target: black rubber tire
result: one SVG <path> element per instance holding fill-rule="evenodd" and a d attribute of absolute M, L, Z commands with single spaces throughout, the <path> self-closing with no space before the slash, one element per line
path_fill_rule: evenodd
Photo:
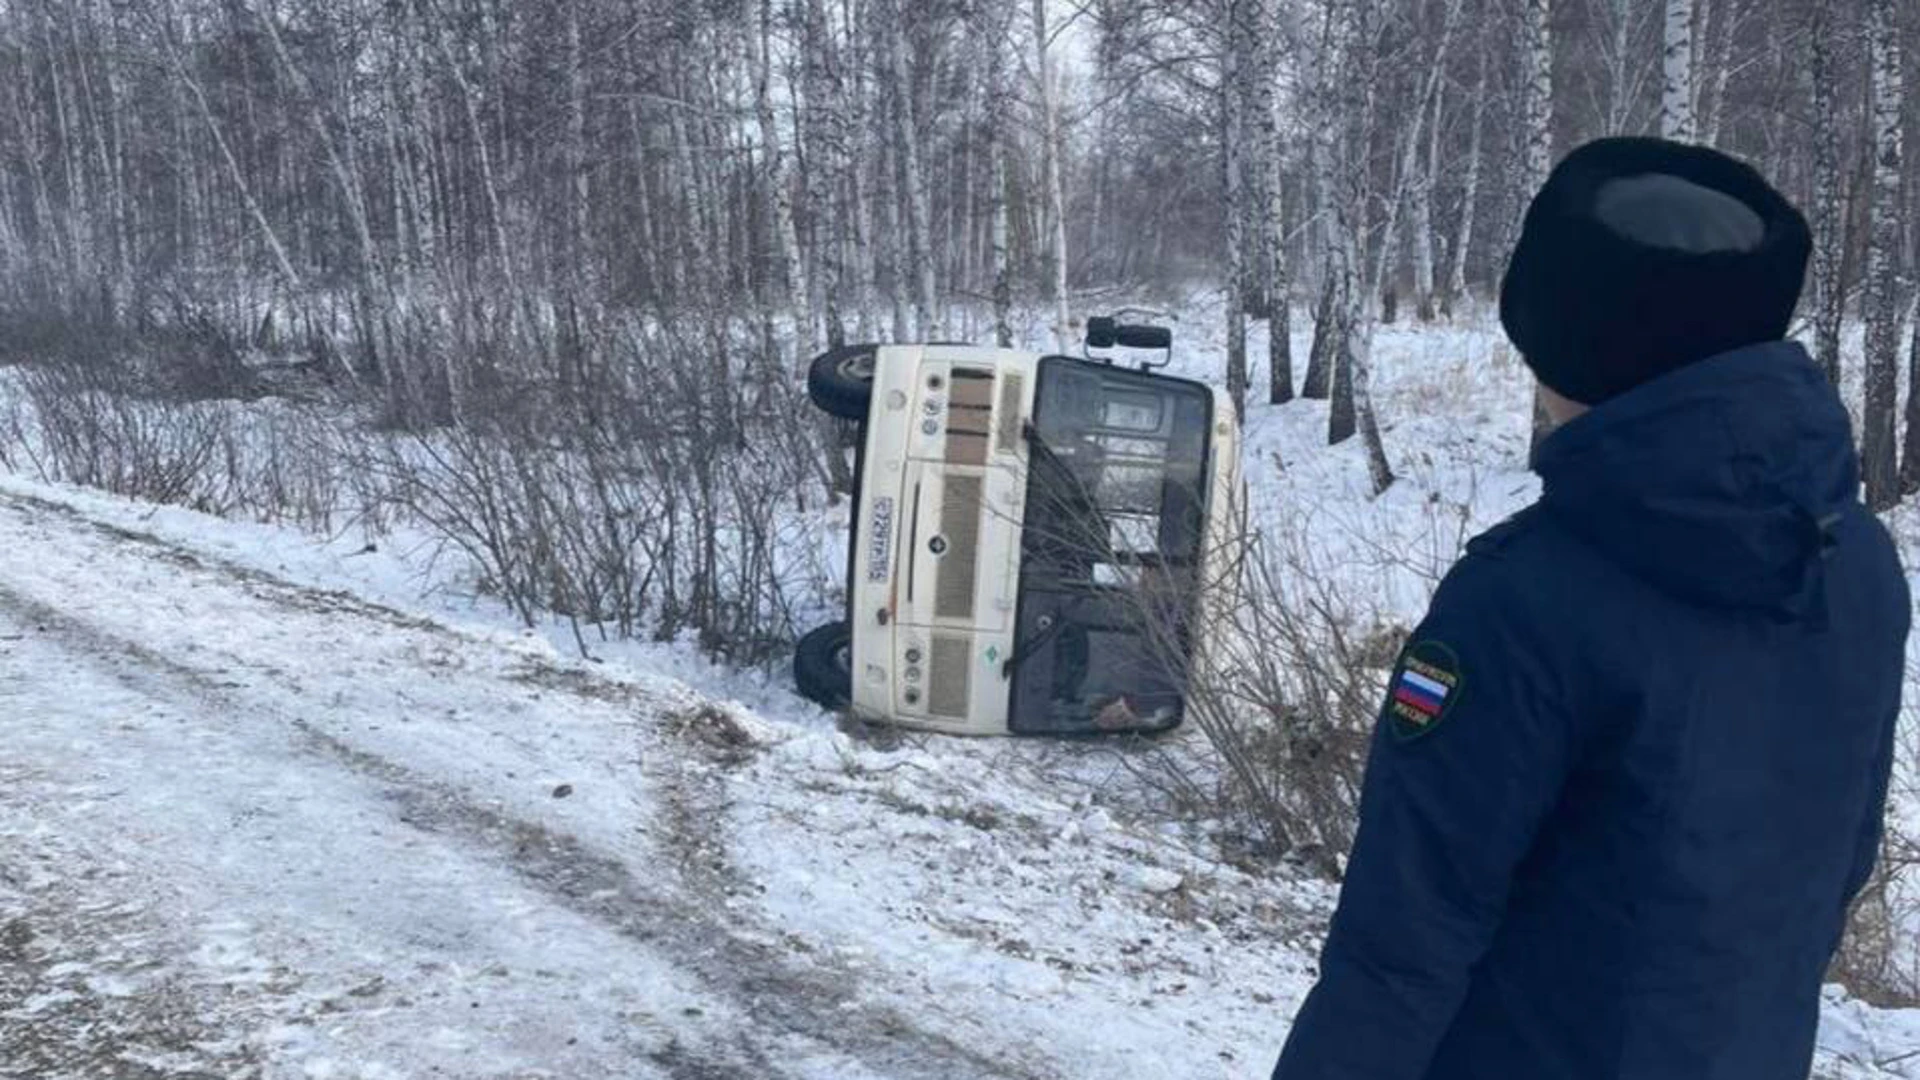
<path fill-rule="evenodd" d="M 851 634 L 848 622 L 840 621 L 817 628 L 801 638 L 796 647 L 793 662 L 793 671 L 796 687 L 803 696 L 827 709 L 843 709 L 850 703 L 852 682 L 851 663 Z"/>
<path fill-rule="evenodd" d="M 873 345 L 854 345 L 834 349 L 815 357 L 810 366 L 808 376 L 808 395 L 816 407 L 834 416 L 851 420 L 865 420 L 869 411 L 878 347 Z"/>

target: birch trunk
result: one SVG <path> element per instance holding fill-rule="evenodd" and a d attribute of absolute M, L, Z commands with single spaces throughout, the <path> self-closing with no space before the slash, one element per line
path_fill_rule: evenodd
<path fill-rule="evenodd" d="M 1699 129 L 1697 137 L 1703 145 L 1712 146 L 1718 145 L 1727 109 L 1728 88 L 1734 68 L 1733 48 L 1740 25 L 1748 15 L 1743 0 L 1722 0 L 1711 8 L 1715 15 L 1709 41 L 1706 71 L 1709 81 L 1703 84 L 1696 80 L 1703 107 L 1695 110 Z M 1823 8 L 1828 5 L 1824 4 L 1814 5 Z"/>
<path fill-rule="evenodd" d="M 1430 65 L 1403 156 L 1403 178 L 1411 217 L 1410 238 L 1413 264 L 1416 318 L 1425 324 L 1435 319 L 1435 260 L 1433 248 L 1432 193 L 1438 176 L 1444 76 L 1464 5 L 1463 0 L 1450 0 L 1445 10 L 1440 38 Z M 1429 124 L 1425 158 L 1419 152 L 1422 120 Z"/>
<path fill-rule="evenodd" d="M 1641 68 L 1632 37 L 1635 12 L 1647 0 L 1608 0 L 1607 9 L 1610 20 L 1609 54 L 1606 59 L 1607 83 L 1607 101 L 1604 133 L 1611 136 L 1626 135 L 1632 119 L 1638 85 L 1635 73 Z"/>
<path fill-rule="evenodd" d="M 1553 74 L 1552 0 L 1525 0 L 1523 31 L 1526 67 L 1524 77 L 1525 154 L 1522 187 L 1522 207 L 1544 184 L 1552 165 L 1554 84 Z M 1553 426 L 1540 397 L 1535 394 L 1530 444 L 1536 448 Z"/>
<path fill-rule="evenodd" d="M 1319 113 L 1309 142 L 1318 212 L 1322 277 L 1314 314 L 1314 331 L 1301 396 L 1315 401 L 1334 397 L 1339 325 L 1336 312 L 1345 302 L 1341 294 L 1341 273 L 1337 265 L 1339 241 L 1336 236 L 1343 192 L 1339 160 L 1345 125 L 1344 59 L 1342 51 L 1345 14 L 1340 2 L 1328 5 L 1321 46 L 1316 55 L 1313 96 Z"/>
<path fill-rule="evenodd" d="M 908 278 L 912 288 L 916 330 L 923 340 L 939 340 L 947 336 L 936 308 L 936 277 L 931 242 L 930 200 L 913 100 L 913 83 L 908 65 L 907 40 L 909 12 L 919 10 L 904 0 L 895 0 L 887 46 L 893 86 L 895 124 L 901 188 L 906 204 Z"/>
<path fill-rule="evenodd" d="M 1543 185 L 1551 169 L 1553 149 L 1553 103 L 1554 99 L 1552 17 L 1552 0 L 1523 0 L 1524 12 L 1522 45 L 1524 66 L 1523 81 L 1524 163 L 1523 186 L 1529 196 Z"/>
<path fill-rule="evenodd" d="M 812 167 L 802 174 L 802 189 L 815 238 L 816 255 L 820 276 L 826 341 L 830 348 L 846 344 L 846 291 L 849 210 L 845 196 L 847 146 L 844 84 L 837 69 L 832 31 L 823 0 L 806 0 L 803 12 L 805 23 L 801 72 L 810 130 L 817 146 Z"/>
<path fill-rule="evenodd" d="M 1277 84 L 1286 7 L 1281 0 L 1261 0 L 1261 69 L 1257 77 L 1260 94 L 1256 107 L 1262 132 L 1259 147 L 1265 176 L 1264 227 L 1268 263 L 1269 339 L 1268 362 L 1270 404 L 1283 404 L 1294 397 L 1291 333 L 1291 284 L 1287 243 L 1284 164 L 1279 112 L 1281 105 Z"/>
<path fill-rule="evenodd" d="M 773 233 L 773 243 L 784 290 L 786 312 L 793 336 L 792 362 L 797 366 L 813 336 L 808 301 L 808 290 L 795 220 L 791 186 L 779 137 L 771 86 L 772 77 L 771 42 L 773 15 L 772 0 L 760 0 L 758 26 L 747 34 L 755 76 L 755 108 L 763 154 L 763 184 L 766 190 L 766 209 Z"/>
<path fill-rule="evenodd" d="M 1362 438 L 1374 494 L 1384 493 L 1395 480 L 1384 447 L 1370 392 L 1373 324 L 1368 304 L 1381 283 L 1393 249 L 1393 222 L 1398 208 L 1392 204 L 1371 283 L 1365 277 L 1363 239 L 1372 198 L 1368 153 L 1377 117 L 1378 77 L 1375 29 L 1370 0 L 1344 0 L 1342 18 L 1346 74 L 1342 82 L 1342 98 L 1350 111 L 1339 122 L 1346 135 L 1339 154 L 1341 191 L 1334 227 L 1333 263 L 1338 286 L 1335 305 L 1335 392 L 1329 427 L 1329 443 L 1338 443 L 1358 431 Z M 1417 122 L 1407 145 L 1417 147 Z"/>
<path fill-rule="evenodd" d="M 83 222 L 89 198 L 83 164 L 76 162 L 73 114 L 76 108 L 60 46 L 54 38 L 54 25 L 43 7 L 34 8 L 41 42 L 39 48 L 47 67 L 54 138 L 54 144 L 58 147 L 57 164 L 65 197 L 59 204 L 60 243 L 57 247 L 64 261 L 63 275 L 54 283 L 56 291 L 65 293 L 81 276 Z"/>
<path fill-rule="evenodd" d="M 1409 214 L 1409 240 L 1412 246 L 1413 282 L 1416 319 L 1422 323 L 1432 323 L 1437 316 L 1436 258 L 1434 249 L 1433 193 L 1438 177 L 1443 98 L 1437 95 L 1432 104 L 1428 130 L 1427 149 L 1411 188 Z"/>
<path fill-rule="evenodd" d="M 9 283 L 16 272 L 24 270 L 26 261 L 26 251 L 18 236 L 16 211 L 11 183 L 0 182 L 0 289 Z"/>
<path fill-rule="evenodd" d="M 1056 347 L 1064 353 L 1069 346 L 1071 317 L 1068 291 L 1068 261 L 1063 146 L 1050 54 L 1051 48 L 1045 0 L 1031 0 L 1031 19 L 1035 45 L 1038 94 L 1042 112 L 1044 145 L 1042 156 L 1043 185 L 1046 215 L 1051 235 L 1050 267 L 1055 314 L 1054 330 Z"/>
<path fill-rule="evenodd" d="M 29 182 L 28 201 L 32 208 L 32 234 L 43 237 L 46 245 L 53 249 L 35 261 L 45 265 L 48 261 L 64 259 L 62 236 L 54 211 L 50 179 L 47 174 L 46 160 L 50 155 L 40 121 L 41 110 L 34 107 L 35 81 L 31 65 L 22 65 L 20 74 L 23 85 L 13 96 L 17 124 L 24 134 L 24 153 Z M 225 158 L 240 178 L 244 180 L 232 155 L 229 151 Z M 203 95 L 200 102 L 202 110 L 207 109 Z"/>
<path fill-rule="evenodd" d="M 1903 497 L 1920 491 L 1920 297 L 1915 298 L 1911 322 L 1912 339 L 1908 352 L 1908 396 L 1905 409 L 1905 427 L 1900 479 L 1900 490 Z"/>
<path fill-rule="evenodd" d="M 1846 292 L 1844 278 L 1846 228 L 1842 213 L 1839 121 L 1836 112 L 1839 93 L 1832 10 L 1826 3 L 1811 4 L 1812 18 L 1810 41 L 1813 94 L 1814 194 L 1812 210 L 1815 243 L 1812 258 L 1815 358 L 1832 384 L 1839 387 L 1841 378 L 1840 342 Z"/>
<path fill-rule="evenodd" d="M 1329 281 L 1327 310 L 1328 332 L 1324 345 L 1332 379 L 1327 441 L 1329 445 L 1337 445 L 1351 438 L 1358 429 L 1359 421 L 1354 383 L 1353 337 L 1358 327 L 1360 310 L 1368 301 L 1362 282 L 1364 278 L 1353 234 L 1358 223 L 1352 220 L 1352 205 L 1343 199 L 1335 210 L 1335 218 L 1331 225 L 1333 237 L 1328 262 Z"/>
<path fill-rule="evenodd" d="M 392 87 L 385 87 L 386 100 L 381 111 L 381 134 L 386 163 L 386 197 L 394 235 L 394 267 L 396 276 L 401 283 L 408 282 L 416 271 L 412 257 L 419 247 L 408 198 L 406 177 L 409 169 L 399 129 L 400 106 Z"/>
<path fill-rule="evenodd" d="M 859 269 L 859 337 L 869 341 L 879 334 L 875 307 L 878 302 L 883 248 L 887 245 L 880 218 L 884 175 L 880 170 L 888 160 L 883 147 L 875 142 L 876 123 L 874 118 L 883 106 L 872 91 L 873 81 L 867 74 L 875 67 L 871 57 L 862 51 L 864 44 L 849 35 L 848 82 L 846 93 L 850 138 L 855 139 L 848 160 L 851 228 L 848 237 L 852 257 Z M 867 171 L 869 165 L 875 170 L 871 178 Z"/>
<path fill-rule="evenodd" d="M 1237 417 L 1244 420 L 1249 379 L 1246 350 L 1246 322 L 1245 303 L 1248 281 L 1245 227 L 1248 195 L 1243 157 L 1243 113 L 1249 97 L 1247 82 L 1252 77 L 1250 9 L 1254 0 L 1232 0 L 1228 6 L 1227 33 L 1219 91 L 1219 120 L 1224 178 L 1225 239 L 1228 263 L 1226 309 L 1226 387 Z"/>
<path fill-rule="evenodd" d="M 1006 58 L 1007 14 L 988 23 L 986 98 L 983 125 L 991 176 L 989 195 L 989 235 L 991 290 L 995 343 L 1002 348 L 1012 348 L 1015 338 L 1012 322 L 1012 276 L 1008 195 Z"/>
<path fill-rule="evenodd" d="M 1333 355 L 1336 331 L 1334 311 L 1339 296 L 1332 261 L 1324 261 L 1321 282 L 1314 308 L 1314 328 L 1310 346 L 1307 370 L 1302 384 L 1301 397 L 1310 400 L 1328 400 L 1332 394 Z"/>
<path fill-rule="evenodd" d="M 1691 141 L 1695 136 L 1694 112 L 1693 29 L 1693 0 L 1665 0 L 1663 86 L 1660 129 L 1662 137 L 1680 141 Z"/>
<path fill-rule="evenodd" d="M 1478 104 L 1485 101 L 1488 83 L 1487 48 L 1482 43 L 1477 50 L 1473 116 L 1467 154 L 1466 171 L 1462 180 L 1461 206 L 1452 247 L 1447 282 L 1441 301 L 1442 313 L 1451 319 L 1457 303 L 1471 300 L 1468 288 L 1467 273 L 1477 215 L 1482 164 L 1484 119 L 1485 109 Z"/>
<path fill-rule="evenodd" d="M 444 282 L 450 279 L 448 231 L 442 202 L 446 173 L 445 143 L 439 133 L 443 126 L 429 105 L 424 83 L 427 60 L 425 39 L 416 33 L 410 45 L 404 89 L 406 113 L 410 119 L 408 135 L 417 165 L 417 179 L 413 194 L 418 236 L 423 246 L 419 261 Z"/>
<path fill-rule="evenodd" d="M 1867 325 L 1865 395 L 1862 416 L 1862 458 L 1867 501 L 1876 510 L 1886 510 L 1899 501 L 1903 478 L 1897 473 L 1895 428 L 1900 340 L 1901 246 L 1902 242 L 1901 205 L 1903 71 L 1898 39 L 1898 14 L 1903 0 L 1869 0 L 1869 24 L 1874 170 L 1867 272 Z"/>
<path fill-rule="evenodd" d="M 892 316 L 892 340 L 899 342 L 913 340 L 913 332 L 909 307 L 909 238 L 903 221 L 901 193 L 906 185 L 902 148 L 886 129 L 898 130 L 898 113 L 906 107 L 897 94 L 877 85 L 876 92 L 881 95 L 875 119 L 884 129 L 875 133 L 874 142 L 881 148 L 878 159 L 881 164 L 884 182 L 876 185 L 873 198 L 884 210 L 883 233 L 888 260 L 889 292 Z"/>
<path fill-rule="evenodd" d="M 949 176 L 957 178 L 947 184 L 941 231 L 946 254 L 943 271 L 948 293 L 959 293 L 978 280 L 977 271 L 982 262 L 974 248 L 980 231 L 973 227 L 979 203 L 976 191 L 979 170 L 974 162 L 979 124 L 974 110 L 982 97 L 976 91 L 975 80 L 984 66 L 968 62 L 962 75 L 960 132 L 955 145 L 949 144 L 947 165 Z M 960 314 L 959 340 L 972 340 L 977 337 L 971 305 Z"/>
<path fill-rule="evenodd" d="M 588 175 L 587 122 L 588 85 L 583 47 L 579 0 L 570 0 L 566 5 L 567 80 L 566 215 L 567 228 L 559 277 L 577 289 L 587 268 L 589 245 L 588 212 L 590 196 Z"/>
<path fill-rule="evenodd" d="M 94 225 L 95 258 L 102 281 L 106 312 L 117 321 L 129 293 L 132 274 L 125 201 L 118 164 L 120 157 L 114 120 L 120 113 L 116 82 L 113 73 L 118 51 L 96 40 L 87 49 L 80 38 L 80 18 L 70 21 L 70 34 L 81 90 L 90 115 L 90 143 L 97 175 L 95 189 L 99 192 Z M 98 14 L 90 0 L 87 3 L 88 22 L 97 28 Z M 92 73 L 86 60 L 91 54 L 101 70 Z"/>

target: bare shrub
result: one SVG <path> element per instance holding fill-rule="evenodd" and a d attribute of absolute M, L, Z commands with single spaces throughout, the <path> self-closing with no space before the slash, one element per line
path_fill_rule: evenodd
<path fill-rule="evenodd" d="M 797 386 L 747 380 L 752 344 L 733 325 L 712 323 L 692 333 L 644 320 L 569 312 L 544 354 L 549 369 L 536 378 L 497 368 L 468 390 L 466 422 L 447 430 L 394 433 L 361 460 L 400 511 L 419 520 L 474 563 L 486 589 L 499 595 L 529 624 L 551 612 L 571 619 L 584 651 L 586 631 L 627 636 L 647 629 L 665 639 L 691 631 L 708 655 L 734 662 L 758 662 L 786 648 L 799 598 L 816 594 L 830 576 L 816 563 L 820 546 L 801 510 L 819 484 L 821 453 Z"/>
<path fill-rule="evenodd" d="M 182 506 L 209 513 L 325 530 L 354 508 L 338 465 L 339 423 L 316 408 L 267 403 L 244 409 L 229 401 L 150 397 L 139 374 L 101 362 L 57 361 L 16 368 L 7 373 L 6 411 L 0 415 L 0 465 L 29 472 L 43 480 L 92 487 L 143 501 Z"/>
<path fill-rule="evenodd" d="M 1920 961 L 1913 956 L 1909 926 L 1920 908 L 1909 894 L 1912 870 L 1920 863 L 1920 847 L 1896 829 L 1889 830 L 1873 873 L 1850 910 L 1846 929 L 1827 976 L 1847 989 L 1852 996 L 1882 1008 L 1910 1008 L 1920 1005 Z"/>
<path fill-rule="evenodd" d="M 230 408 L 232 437 L 222 441 L 222 466 L 216 477 L 229 485 L 223 494 L 230 516 L 245 516 L 258 522 L 290 524 L 312 532 L 331 533 L 347 522 L 359 522 L 371 532 L 380 532 L 379 523 L 368 521 L 368 507 L 380 501 L 371 479 L 347 469 L 352 447 L 361 436 L 352 427 L 352 414 L 333 407 L 271 402 L 241 413 Z"/>
<path fill-rule="evenodd" d="M 1467 541 L 1468 517 L 1463 503 L 1428 502 L 1424 518 L 1411 523 L 1420 533 L 1383 539 L 1358 523 L 1307 514 L 1277 518 L 1219 540 L 1207 559 L 1197 623 L 1182 597 L 1163 604 L 1150 589 L 1140 593 L 1160 654 L 1185 657 L 1189 638 L 1200 646 L 1185 685 L 1186 715 L 1206 738 L 1206 755 L 1199 761 L 1177 743 L 1166 748 L 1149 783 L 1175 794 L 1189 816 L 1222 824 L 1228 849 L 1256 856 L 1289 856 L 1333 877 L 1353 838 L 1363 774 L 1388 674 L 1409 632 L 1408 612 L 1416 611 Z"/>
<path fill-rule="evenodd" d="M 1333 855 L 1350 847 L 1367 750 L 1387 672 L 1407 632 L 1405 625 L 1356 594 L 1340 575 L 1328 573 L 1301 537 L 1268 533 L 1251 538 L 1245 556 L 1234 566 L 1233 603 L 1214 610 L 1206 636 L 1210 650 L 1188 689 L 1188 715 L 1206 735 L 1221 767 L 1218 794 L 1220 817 L 1234 822 L 1254 849 L 1300 857 L 1331 873 Z"/>
<path fill-rule="evenodd" d="M 526 473 L 511 445 L 462 428 L 439 435 L 403 435 L 362 450 L 356 462 L 358 470 L 378 477 L 389 501 L 466 555 L 480 571 L 482 586 L 508 603 L 530 626 L 547 595 L 536 569 L 539 530 L 524 506 L 529 488 L 537 492 L 539 485 L 521 482 Z"/>
<path fill-rule="evenodd" d="M 225 415 L 217 409 L 160 403 L 131 396 L 104 369 L 67 366 L 35 366 L 20 373 L 19 386 L 29 407 L 19 422 L 22 453 L 32 461 L 43 479 L 88 486 L 151 502 L 182 505 L 217 513 L 229 509 L 216 501 L 206 481 L 230 436 Z"/>
<path fill-rule="evenodd" d="M 720 310 L 679 321 L 550 299 L 506 309 L 463 302 L 456 296 L 442 305 L 414 303 L 348 317 L 349 336 L 318 302 L 305 310 L 310 361 L 266 363 L 271 315 L 251 337 L 237 311 L 220 316 L 182 300 L 133 334 L 104 315 L 51 315 L 0 346 L 32 353 L 32 363 L 11 370 L 0 464 L 148 501 L 329 531 L 345 519 L 373 532 L 409 517 L 467 556 L 482 581 L 529 624 L 553 613 L 572 620 L 583 652 L 587 635 L 693 634 L 708 655 L 734 662 L 757 662 L 785 649 L 797 611 L 833 588 L 817 516 L 802 512 L 827 495 L 826 455 L 797 377 L 782 377 L 748 324 Z M 331 404 L 312 367 L 347 370 L 343 347 L 364 376 L 358 406 Z"/>

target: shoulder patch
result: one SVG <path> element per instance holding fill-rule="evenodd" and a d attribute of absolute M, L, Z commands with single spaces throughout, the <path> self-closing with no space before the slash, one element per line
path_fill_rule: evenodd
<path fill-rule="evenodd" d="M 1385 715 L 1396 737 L 1403 742 L 1424 736 L 1439 726 L 1456 704 L 1462 689 L 1463 674 L 1458 656 L 1452 648 L 1439 641 L 1423 640 L 1409 646 L 1403 653 L 1390 679 Z"/>

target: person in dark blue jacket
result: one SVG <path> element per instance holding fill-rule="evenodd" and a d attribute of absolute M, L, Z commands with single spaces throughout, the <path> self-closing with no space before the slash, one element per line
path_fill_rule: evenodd
<path fill-rule="evenodd" d="M 1273 1075 L 1282 1080 L 1803 1080 L 1811 1065 L 1822 979 L 1878 846 L 1911 616 L 1907 582 L 1887 533 L 1862 503 L 1848 412 L 1802 348 L 1784 341 L 1811 247 L 1805 218 L 1748 166 L 1710 150 L 1639 139 L 1595 142 L 1567 157 L 1532 204 L 1503 286 L 1501 320 L 1563 424 L 1538 447 L 1539 502 L 1476 540 L 1442 584 L 1394 670 L 1372 750 L 1355 843 L 1319 972 Z"/>

